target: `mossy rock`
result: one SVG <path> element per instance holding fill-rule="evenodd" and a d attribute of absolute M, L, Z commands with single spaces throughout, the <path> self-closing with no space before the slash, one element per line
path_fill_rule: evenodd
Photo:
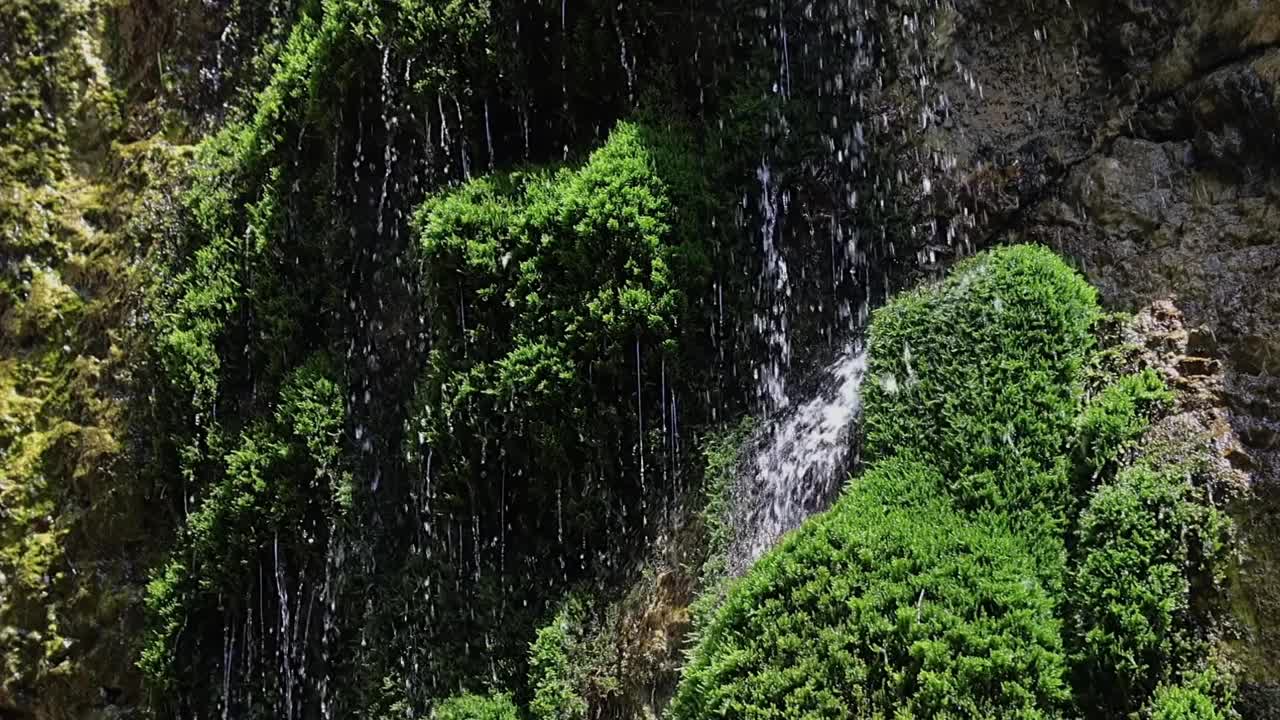
<path fill-rule="evenodd" d="M 951 510 L 938 472 L 917 461 L 894 458 L 867 472 L 833 510 L 805 525 L 757 565 L 730 594 L 694 653 L 673 708 L 674 719 L 755 717 L 1054 717 L 1068 696 L 1065 665 L 1051 591 L 1038 582 L 1034 558 L 996 515 L 970 519 Z"/>
<path fill-rule="evenodd" d="M 959 264 L 943 282 L 906 293 L 873 314 L 870 336 L 868 383 L 864 386 L 865 430 L 864 458 L 869 464 L 908 450 L 930 458 L 951 484 L 950 493 L 962 507 L 1031 513 L 1060 521 L 1070 496 L 1062 449 L 1073 431 L 1083 392 L 1084 368 L 1094 346 L 1093 327 L 1100 314 L 1094 289 L 1049 250 L 1036 246 L 1013 246 L 992 251 Z"/>
<path fill-rule="evenodd" d="M 1096 707 L 1102 713 L 1139 710 L 1160 686 L 1176 681 L 1179 671 L 1196 666 L 1211 647 L 1205 631 L 1212 626 L 1196 599 L 1207 593 L 1194 591 L 1216 587 L 1230 532 L 1229 520 L 1201 497 L 1202 492 L 1192 483 L 1193 467 L 1158 463 L 1148 458 L 1124 470 L 1092 493 L 1078 523 L 1079 560 L 1071 573 L 1067 596 L 1071 613 L 1073 662 L 1083 703 Z"/>
<path fill-rule="evenodd" d="M 1161 708 L 1162 717 L 1199 717 L 1204 692 L 1216 708 L 1230 703 L 1226 684 L 1156 691 L 1211 663 L 1195 593 L 1216 584 L 1228 526 L 1191 481 L 1194 467 L 1156 456 L 1126 470 L 1120 467 L 1170 393 L 1151 371 L 1121 376 L 1100 365 L 1095 337 L 1102 316 L 1092 287 L 1043 247 L 1013 246 L 993 250 L 960 264 L 949 278 L 901 296 L 874 314 L 870 331 L 870 369 L 864 399 L 866 473 L 853 481 L 833 510 L 810 521 L 757 564 L 730 593 L 693 652 L 675 703 L 674 720 L 720 717 L 1057 717 L 1108 717 Z M 1083 513 L 1077 499 L 1093 484 L 1101 485 Z"/>

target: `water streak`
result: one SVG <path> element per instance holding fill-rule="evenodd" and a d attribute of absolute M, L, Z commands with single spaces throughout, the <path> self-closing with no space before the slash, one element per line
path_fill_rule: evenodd
<path fill-rule="evenodd" d="M 854 342 L 812 382 L 813 397 L 775 416 L 750 439 L 731 500 L 735 535 L 728 554 L 732 574 L 741 574 L 785 533 L 799 526 L 807 517 L 826 508 L 833 501 L 854 459 L 855 430 L 861 409 L 861 387 L 866 368 L 866 353 L 861 342 Z"/>

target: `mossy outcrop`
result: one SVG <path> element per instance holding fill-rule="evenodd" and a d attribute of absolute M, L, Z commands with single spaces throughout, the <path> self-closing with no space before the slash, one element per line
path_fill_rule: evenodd
<path fill-rule="evenodd" d="M 1152 375 L 1116 376 L 1089 401 L 1086 379 L 1101 358 L 1094 338 L 1102 319 L 1093 289 L 1044 248 L 1018 246 L 991 251 L 958 265 L 947 280 L 898 297 L 873 316 L 870 332 L 870 385 L 865 392 L 867 472 L 854 479 L 835 508 L 797 530 L 735 586 L 700 638 L 673 708 L 675 718 L 799 715 L 908 716 L 1107 717 L 1144 708 L 1160 683 L 1172 683 L 1203 668 L 1212 650 L 1204 631 L 1212 619 L 1192 616 L 1193 596 L 1209 602 L 1216 591 L 1200 574 L 1222 572 L 1226 520 L 1189 483 L 1190 472 L 1154 456 L 1147 465 L 1109 473 L 1098 470 L 1118 458 L 1114 442 L 1097 443 L 1100 427 L 1111 437 L 1131 440 L 1133 423 L 1145 427 L 1165 395 Z M 1167 698 L 1162 706 L 1192 702 Z"/>
<path fill-rule="evenodd" d="M 143 693 L 132 665 L 141 618 L 137 604 L 143 573 L 155 554 L 152 533 L 164 534 L 163 524 L 148 512 L 148 488 L 131 462 L 133 415 L 129 402 L 136 337 L 129 328 L 144 275 L 135 264 L 146 248 L 142 208 L 160 199 L 184 152 L 161 140 L 145 141 L 124 131 L 127 109 L 111 77 L 106 3 L 21 1 L 7 5 L 0 40 L 0 329 L 0 597 L 0 709 L 44 717 L 76 717 L 102 707 L 140 702 Z"/>
<path fill-rule="evenodd" d="M 860 478 L 831 511 L 810 522 L 754 567 L 732 590 L 700 640 L 672 710 L 675 718 L 766 716 L 949 716 L 1052 717 L 1067 698 L 1066 663 L 1051 594 L 1037 578 L 1037 562 L 1004 520 L 989 515 L 971 520 L 951 507 L 943 477 L 928 465 L 899 456 L 879 463 Z"/>
<path fill-rule="evenodd" d="M 1274 0 L 1036 3 L 1016 1 L 761 3 L 294 0 L 12 0 L 0 28 L 0 712 L 62 717 L 118 713 L 402 716 L 417 713 L 508 718 L 536 705 L 540 716 L 658 713 L 671 692 L 698 568 L 708 559 L 697 616 L 712 618 L 721 600 L 722 519 L 713 501 L 699 535 L 703 475 L 692 443 L 779 399 L 752 376 L 803 368 L 889 296 L 989 242 L 1039 241 L 1076 259 L 1106 306 L 1140 310 L 1137 359 L 1099 348 L 1094 293 L 1038 250 L 988 257 L 878 315 L 862 485 L 726 603 L 725 628 L 739 622 L 769 636 L 753 659 L 791 681 L 778 659 L 790 651 L 820 678 L 849 665 L 880 708 L 899 692 L 904 712 L 1140 713 L 1158 717 L 1214 717 L 1242 678 L 1240 711 L 1265 716 L 1278 691 L 1277 468 L 1276 164 L 1280 14 Z M 828 579 L 795 553 L 841 568 L 864 593 L 863 616 L 892 615 L 915 635 L 849 620 L 809 591 Z M 877 664 L 861 643 L 794 648 L 783 597 L 835 632 L 898 654 Z M 725 667 L 703 657 L 704 691 L 775 707 L 784 685 L 741 687 Z M 571 591 L 584 599 L 561 635 L 547 631 L 532 675 L 528 647 Z M 1214 506 L 1230 506 L 1243 545 L 1226 572 L 1217 560 L 1225 525 Z M 996 589 L 1028 622 L 994 622 L 973 607 Z M 735 452 L 712 441 L 709 494 L 720 498 Z M 895 558 L 928 583 L 859 563 L 858 546 Z M 746 596 L 773 588 L 772 625 L 754 624 Z M 1019 650 L 1010 666 L 975 657 L 988 636 Z M 964 674 L 969 664 L 1019 690 L 1002 699 Z M 1218 625 L 1215 595 L 1227 583 L 1233 623 Z M 939 658 L 936 635 L 964 649 L 960 665 Z M 1206 435 L 1209 459 L 1184 462 L 1203 450 L 1165 441 Z M 1228 671 L 1204 670 L 1216 643 Z M 935 488 L 927 499 L 897 486 Z"/>

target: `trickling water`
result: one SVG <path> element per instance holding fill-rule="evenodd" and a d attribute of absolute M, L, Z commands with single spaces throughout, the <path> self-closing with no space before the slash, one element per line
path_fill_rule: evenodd
<path fill-rule="evenodd" d="M 763 160 L 756 174 L 761 186 L 761 247 L 763 262 L 759 288 L 759 307 L 755 320 L 756 329 L 766 342 L 766 354 L 757 370 L 757 385 L 766 413 L 786 407 L 788 401 L 785 382 L 785 373 L 791 362 L 790 332 L 787 314 L 789 291 L 788 265 L 777 243 L 779 209 L 777 185 L 773 182 L 769 165 Z"/>
<path fill-rule="evenodd" d="M 850 464 L 854 442 L 854 432 L 861 409 L 861 387 L 866 368 L 866 353 L 861 342 L 854 342 L 813 380 L 811 399 L 793 405 L 762 427 L 749 442 L 731 499 L 735 536 L 729 551 L 729 565 L 733 574 L 741 574 L 785 533 L 799 526 L 808 516 L 825 508 L 833 499 Z"/>

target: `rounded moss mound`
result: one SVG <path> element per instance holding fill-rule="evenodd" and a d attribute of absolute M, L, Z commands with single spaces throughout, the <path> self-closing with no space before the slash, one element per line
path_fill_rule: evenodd
<path fill-rule="evenodd" d="M 925 464 L 894 458 L 872 469 L 832 511 L 810 522 L 757 565 L 730 594 L 704 636 L 687 670 L 674 706 L 674 719 L 766 717 L 1051 717 L 1066 698 L 1065 664 L 1050 596 L 1037 580 L 1034 562 L 996 516 L 970 519 L 954 512 L 939 491 L 942 478 Z"/>
<path fill-rule="evenodd" d="M 1078 686 L 1087 689 L 1088 704 L 1134 712 L 1151 694 L 1175 678 L 1180 670 L 1195 666 L 1211 642 L 1205 635 L 1207 620 L 1193 601 L 1194 584 L 1211 585 L 1219 581 L 1212 572 L 1224 552 L 1229 533 L 1225 516 L 1200 498 L 1188 475 L 1193 469 L 1173 465 L 1159 468 L 1143 463 L 1124 469 L 1113 481 L 1095 490 L 1079 520 L 1079 546 L 1086 549 L 1067 586 L 1074 630 L 1079 636 L 1074 649 Z"/>
<path fill-rule="evenodd" d="M 1144 716 L 1153 720 L 1225 720 L 1238 716 L 1229 709 L 1231 698 L 1223 693 L 1218 677 L 1212 672 L 1205 672 L 1185 678 L 1182 683 L 1174 685 L 1161 685 L 1155 692 L 1150 706 Z"/>
<path fill-rule="evenodd" d="M 1036 246 L 1014 246 L 993 250 L 959 264 L 945 281 L 904 294 L 874 314 L 871 328 L 869 379 L 864 389 L 865 460 L 870 463 L 910 449 L 929 459 L 951 483 L 950 492 L 962 507 L 998 510 L 1045 511 L 1059 519 L 1070 494 L 1064 447 L 1072 435 L 1083 392 L 1083 369 L 1095 346 L 1092 331 L 1099 314 L 1095 289 L 1049 250 Z"/>

